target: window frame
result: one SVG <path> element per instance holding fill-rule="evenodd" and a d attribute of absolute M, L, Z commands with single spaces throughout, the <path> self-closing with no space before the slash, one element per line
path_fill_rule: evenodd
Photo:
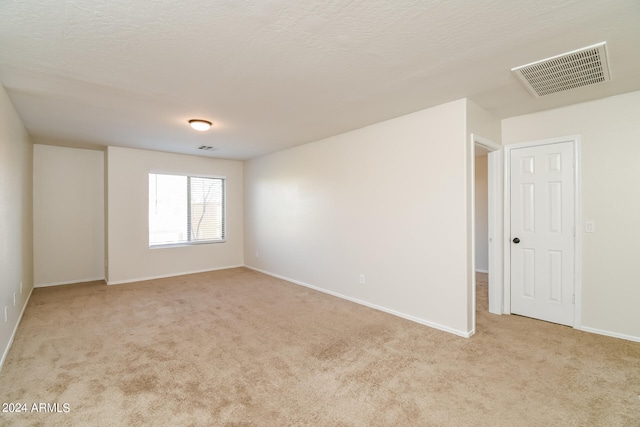
<path fill-rule="evenodd" d="M 149 191 L 150 184 L 150 177 L 152 174 L 159 175 L 168 175 L 173 176 L 186 177 L 188 183 L 190 178 L 216 179 L 222 181 L 222 231 L 221 229 L 222 238 L 218 240 L 195 241 L 191 241 L 191 236 L 190 221 L 187 221 L 187 235 L 189 240 L 182 242 L 173 243 L 151 244 L 150 239 L 150 214 L 149 209 L 147 212 L 147 240 L 149 249 L 162 249 L 167 248 L 197 246 L 213 244 L 226 243 L 227 237 L 227 214 L 226 210 L 227 204 L 227 176 L 200 174 L 193 174 L 173 172 L 169 172 L 150 170 L 147 175 L 147 191 Z M 187 212 L 191 212 L 191 193 L 189 185 L 187 188 Z M 147 203 L 147 210 L 149 207 L 149 203 Z"/>

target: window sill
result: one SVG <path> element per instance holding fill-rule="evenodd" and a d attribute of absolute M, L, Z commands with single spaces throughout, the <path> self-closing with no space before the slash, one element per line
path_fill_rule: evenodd
<path fill-rule="evenodd" d="M 164 249 L 168 248 L 189 247 L 207 245 L 213 244 L 226 243 L 226 240 L 217 240 L 213 241 L 208 241 L 189 243 L 162 244 L 154 245 L 149 245 L 149 249 Z"/>

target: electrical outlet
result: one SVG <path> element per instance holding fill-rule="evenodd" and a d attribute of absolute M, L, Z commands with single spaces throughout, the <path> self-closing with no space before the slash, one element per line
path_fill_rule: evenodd
<path fill-rule="evenodd" d="M 363 285 L 365 284 L 366 280 L 365 281 L 365 276 L 364 274 L 360 274 L 359 277 L 359 283 Z"/>
<path fill-rule="evenodd" d="M 585 226 L 585 231 L 588 233 L 594 233 L 595 231 L 595 223 L 592 221 L 586 221 Z"/>

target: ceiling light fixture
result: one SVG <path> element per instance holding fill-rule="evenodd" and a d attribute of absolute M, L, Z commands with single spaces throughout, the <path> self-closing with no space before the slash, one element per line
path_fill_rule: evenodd
<path fill-rule="evenodd" d="M 199 131 L 205 131 L 209 129 L 212 125 L 213 124 L 209 121 L 200 119 L 191 119 L 193 120 L 189 120 L 189 123 L 192 128 Z"/>

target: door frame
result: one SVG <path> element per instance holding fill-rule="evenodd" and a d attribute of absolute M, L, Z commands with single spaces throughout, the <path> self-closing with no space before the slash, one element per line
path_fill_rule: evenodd
<path fill-rule="evenodd" d="M 510 213 L 511 201 L 511 185 L 510 181 L 511 173 L 511 150 L 567 142 L 571 142 L 573 147 L 574 161 L 574 168 L 573 175 L 575 192 L 574 197 L 574 237 L 574 310 L 573 329 L 581 329 L 582 274 L 582 190 L 581 171 L 582 167 L 581 156 L 581 135 L 570 135 L 568 136 L 509 144 L 504 146 L 504 211 L 503 216 L 504 220 L 503 239 L 504 249 L 503 296 L 503 311 L 506 315 L 511 313 L 511 270 L 510 253 L 511 229 L 511 217 Z"/>
<path fill-rule="evenodd" d="M 471 242 L 470 246 L 471 254 L 472 313 L 472 324 L 475 332 L 476 294 L 475 229 L 475 147 L 480 146 L 487 150 L 487 176 L 488 234 L 489 246 L 488 250 L 489 290 L 489 312 L 495 314 L 502 314 L 503 310 L 502 304 L 503 298 L 503 240 L 502 236 L 503 228 L 502 224 L 503 204 L 503 154 L 502 145 L 472 133 L 470 137 L 470 151 L 473 155 L 473 159 L 470 163 L 470 174 L 473 179 L 471 189 Z"/>

